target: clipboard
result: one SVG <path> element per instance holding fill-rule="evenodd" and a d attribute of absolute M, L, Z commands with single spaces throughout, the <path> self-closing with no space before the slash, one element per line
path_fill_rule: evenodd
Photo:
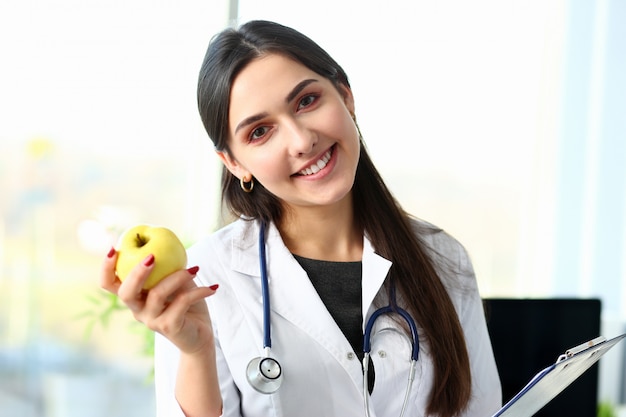
<path fill-rule="evenodd" d="M 556 362 L 536 374 L 525 387 L 508 402 L 496 413 L 491 417 L 531 417 L 553 399 L 594 364 L 610 349 L 626 337 L 626 333 L 608 340 L 602 336 L 568 350 L 558 358 Z"/>

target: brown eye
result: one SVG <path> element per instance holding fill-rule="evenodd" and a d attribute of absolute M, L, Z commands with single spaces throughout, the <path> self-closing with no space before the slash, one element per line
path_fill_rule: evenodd
<path fill-rule="evenodd" d="M 318 97 L 315 95 L 311 94 L 303 97 L 298 103 L 298 110 L 308 107 L 314 103 Z"/>
<path fill-rule="evenodd" d="M 262 126 L 264 127 L 259 127 L 255 129 L 251 132 L 250 139 L 251 140 L 257 140 L 261 138 L 267 133 L 268 129 L 268 127 Z"/>

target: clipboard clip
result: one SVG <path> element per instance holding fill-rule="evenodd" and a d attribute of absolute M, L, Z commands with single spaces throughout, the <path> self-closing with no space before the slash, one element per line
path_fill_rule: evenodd
<path fill-rule="evenodd" d="M 606 338 L 601 336 L 596 338 L 579 345 L 568 350 L 563 354 L 558 357 L 556 362 L 557 364 L 565 360 L 570 358 L 578 353 L 590 348 L 601 343 L 606 342 Z"/>

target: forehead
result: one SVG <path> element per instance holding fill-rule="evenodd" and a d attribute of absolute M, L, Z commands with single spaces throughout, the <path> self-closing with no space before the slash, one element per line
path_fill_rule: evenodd
<path fill-rule="evenodd" d="M 252 90 L 259 89 L 265 87 L 276 88 L 281 85 L 280 81 L 299 80 L 300 77 L 314 75 L 319 78 L 320 76 L 296 60 L 279 54 L 265 54 L 249 62 L 239 73 L 233 81 L 231 88 L 231 98 L 236 95 L 241 91 L 248 93 Z"/>
<path fill-rule="evenodd" d="M 323 77 L 308 68 L 299 62 L 279 54 L 267 54 L 253 60 L 244 67 L 234 79 L 230 90 L 229 122 L 232 126 L 238 118 L 247 117 L 255 113 L 268 111 L 270 106 L 278 102 L 283 102 L 292 88 L 302 80 L 312 78 L 324 82 L 330 82 Z"/>

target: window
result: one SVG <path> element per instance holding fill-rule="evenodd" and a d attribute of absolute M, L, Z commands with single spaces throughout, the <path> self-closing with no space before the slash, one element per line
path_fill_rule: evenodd
<path fill-rule="evenodd" d="M 153 394 L 149 383 L 150 357 L 140 352 L 150 342 L 126 310 L 115 312 L 107 329 L 97 324 L 88 338 L 83 337 L 90 321 L 82 313 L 101 313 L 109 301 L 96 286 L 99 263 L 121 230 L 139 221 L 167 225 L 189 244 L 217 227 L 219 164 L 197 114 L 195 94 L 196 78 L 209 38 L 229 22 L 229 13 L 238 12 L 240 22 L 261 17 L 293 26 L 313 38 L 331 53 L 349 74 L 356 100 L 357 118 L 373 159 L 405 209 L 448 230 L 466 246 L 473 261 L 484 297 L 597 297 L 603 300 L 604 324 L 619 333 L 626 315 L 626 117 L 626 63 L 624 56 L 626 5 L 619 2 L 452 0 L 446 1 L 406 0 L 392 3 L 322 0 L 303 8 L 283 0 L 131 1 L 60 0 L 0 3 L 0 113 L 0 404 L 25 417 L 44 415 L 120 415 L 153 416 Z M 619 366 L 612 364 L 600 386 L 610 399 L 625 395 Z M 77 393 L 73 384 L 103 395 L 93 398 Z M 60 411 L 62 397 L 69 392 L 73 409 Z M 114 392 L 93 387 L 100 382 Z"/>
<path fill-rule="evenodd" d="M 4 2 L 0 6 L 0 47 L 3 63 L 0 72 L 0 109 L 3 115 L 0 130 L 0 406 L 5 415 L 38 416 L 154 416 L 154 394 L 149 380 L 151 372 L 150 337 L 125 309 L 112 314 L 106 328 L 98 321 L 87 338 L 90 323 L 105 312 L 111 300 L 97 286 L 99 264 L 121 230 L 137 222 L 163 224 L 173 229 L 188 243 L 214 229 L 217 205 L 217 167 L 211 144 L 197 116 L 195 90 L 197 76 L 210 36 L 227 24 L 228 4 L 223 1 L 64 1 Z"/>

